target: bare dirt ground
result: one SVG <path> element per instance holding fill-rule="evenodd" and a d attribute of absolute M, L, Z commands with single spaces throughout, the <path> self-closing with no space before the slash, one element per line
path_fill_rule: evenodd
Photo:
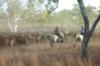
<path fill-rule="evenodd" d="M 89 50 L 88 48 L 89 54 L 89 59 L 87 63 L 82 60 L 81 55 L 80 46 L 79 42 L 77 42 L 76 43 L 75 38 L 74 34 L 77 32 L 74 33 L 71 33 L 67 35 L 66 34 L 65 42 L 63 43 L 55 44 L 53 48 L 51 49 L 48 41 L 46 41 L 42 38 L 41 40 L 35 40 L 37 39 L 36 37 L 38 37 L 38 33 L 36 31 L 35 34 L 31 34 L 36 38 L 32 38 L 33 43 L 26 40 L 32 40 L 27 37 L 30 37 L 26 34 L 23 35 L 23 33 L 13 34 L 9 33 L 11 34 L 0 34 L 0 47 L 1 45 L 0 54 L 0 66 L 100 66 L 100 35 L 99 33 L 92 37 L 89 43 Z M 11 41 L 14 40 L 15 40 L 13 47 L 11 47 Z M 30 43 L 27 43 L 28 42 Z"/>

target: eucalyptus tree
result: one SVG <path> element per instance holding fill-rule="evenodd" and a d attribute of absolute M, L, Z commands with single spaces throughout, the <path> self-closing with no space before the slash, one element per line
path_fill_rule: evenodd
<path fill-rule="evenodd" d="M 20 1 L 18 0 L 5 0 L 5 1 L 7 4 L 7 12 L 8 14 L 5 19 L 7 20 L 7 24 L 9 25 L 11 31 L 13 32 L 17 32 L 18 24 L 17 24 L 19 19 L 20 19 L 21 10 L 20 5 Z"/>

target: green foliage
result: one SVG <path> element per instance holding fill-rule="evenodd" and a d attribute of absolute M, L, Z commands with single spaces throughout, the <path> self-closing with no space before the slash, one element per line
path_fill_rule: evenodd
<path fill-rule="evenodd" d="M 21 9 L 19 0 L 7 0 L 8 6 L 8 18 L 13 21 L 14 21 L 16 17 L 20 16 L 22 12 Z"/>
<path fill-rule="evenodd" d="M 31 0 L 29 0 L 27 6 L 28 8 L 26 10 L 22 8 L 21 8 L 19 0 L 7 0 L 8 4 L 8 17 L 4 18 L 5 16 L 6 15 L 2 13 L 0 9 L 0 19 L 6 22 L 9 18 L 9 22 L 14 22 L 15 18 L 15 17 L 20 16 L 22 24 L 29 24 L 33 25 L 36 24 L 45 25 L 43 24 L 50 25 L 59 25 L 57 24 L 65 26 L 70 25 L 74 24 L 76 27 L 76 25 L 80 25 L 84 22 L 83 21 L 80 11 L 79 6 L 78 4 L 72 5 L 75 7 L 71 10 L 64 10 L 60 12 L 57 13 L 53 12 L 51 11 L 53 11 L 57 8 L 59 0 L 48 0 L 49 2 L 47 3 L 46 10 L 40 10 L 36 12 L 34 6 L 33 1 Z M 94 11 L 94 8 L 90 6 L 87 6 L 86 9 L 86 11 L 89 17 L 90 22 L 94 22 L 92 21 L 94 20 L 96 15 Z M 39 3 L 36 5 L 41 4 L 45 1 L 43 0 L 39 0 L 40 3 Z M 51 3 L 53 3 L 57 6 L 56 7 L 52 6 Z M 97 11 L 100 13 L 100 10 Z M 48 14 L 49 13 L 51 14 Z"/>
<path fill-rule="evenodd" d="M 45 6 L 49 15 L 51 13 L 58 7 L 59 0 L 48 0 L 48 2 Z M 55 5 L 52 5 L 53 4 Z"/>

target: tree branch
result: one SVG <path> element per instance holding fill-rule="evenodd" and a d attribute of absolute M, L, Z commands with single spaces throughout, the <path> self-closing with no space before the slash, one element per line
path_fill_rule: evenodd
<path fill-rule="evenodd" d="M 100 18 L 100 13 L 94 22 L 90 30 L 90 35 L 93 33 L 96 27 L 96 26 L 99 22 Z"/>

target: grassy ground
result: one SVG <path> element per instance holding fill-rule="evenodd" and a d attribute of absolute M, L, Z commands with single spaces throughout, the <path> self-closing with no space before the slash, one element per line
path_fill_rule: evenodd
<path fill-rule="evenodd" d="M 53 48 L 54 49 L 51 49 L 49 43 L 47 42 L 42 42 L 34 43 L 26 45 L 21 45 L 15 46 L 12 48 L 7 47 L 5 48 L 0 49 L 0 66 L 98 66 L 100 65 L 99 60 L 100 62 L 100 47 L 99 43 L 100 43 L 99 33 L 96 37 L 92 37 L 91 41 L 90 39 L 89 48 L 89 58 L 88 62 L 84 62 L 81 57 L 80 50 L 78 42 L 74 41 L 74 39 L 70 37 L 69 36 L 63 44 L 55 44 Z"/>
<path fill-rule="evenodd" d="M 98 66 L 100 65 L 99 60 L 100 62 L 100 56 L 99 58 L 100 54 L 100 49 L 96 47 L 97 48 L 93 48 L 92 46 L 91 51 L 89 48 L 90 53 L 89 51 L 89 59 L 88 63 L 83 62 L 83 60 L 81 58 L 80 52 L 79 50 L 74 48 L 73 46 L 73 48 L 69 47 L 71 48 L 59 47 L 61 48 L 57 47 L 54 49 L 49 49 L 45 47 L 45 50 L 42 46 L 41 48 L 39 47 L 36 48 L 36 45 L 34 49 L 34 47 L 30 48 L 32 47 L 28 48 L 27 46 L 27 48 L 23 47 L 10 48 L 11 49 L 7 48 L 5 49 L 0 51 L 0 66 Z"/>
<path fill-rule="evenodd" d="M 54 49 L 51 49 L 49 43 L 47 42 L 40 42 L 30 43 L 26 45 L 27 44 L 23 45 L 25 44 L 19 45 L 18 43 L 18 45 L 11 48 L 12 47 L 5 47 L 0 49 L 0 66 L 100 66 L 100 40 L 99 42 L 100 38 L 100 35 L 98 30 L 96 31 L 98 31 L 97 35 L 90 40 L 89 45 L 89 61 L 87 63 L 82 60 L 81 55 L 80 47 L 78 42 L 76 42 L 74 38 L 69 36 L 72 36 L 72 34 L 68 35 L 64 43 L 62 44 L 55 44 L 53 48 Z M 53 31 L 55 26 L 53 27 L 45 26 L 47 27 L 43 26 L 45 27 L 38 26 L 34 27 L 32 26 L 33 27 L 28 26 L 30 27 L 22 26 L 25 28 L 21 28 L 21 27 L 20 25 L 20 30 L 17 31 L 22 31 L 23 34 L 23 32 L 32 31 Z M 75 30 L 75 26 L 73 27 L 72 28 L 69 24 L 69 26 L 62 27 L 64 28 L 64 30 L 72 31 L 73 33 L 77 33 L 75 32 L 74 31 L 77 31 L 80 29 L 77 27 L 76 26 L 76 30 Z M 4 26 L 0 26 L 0 28 L 4 28 L 5 29 L 0 29 L 2 33 L 0 33 L 0 35 L 4 34 L 5 31 L 10 32 L 9 27 L 8 29 L 6 25 L 5 27 Z M 11 33 L 8 34 L 12 35 Z"/>

